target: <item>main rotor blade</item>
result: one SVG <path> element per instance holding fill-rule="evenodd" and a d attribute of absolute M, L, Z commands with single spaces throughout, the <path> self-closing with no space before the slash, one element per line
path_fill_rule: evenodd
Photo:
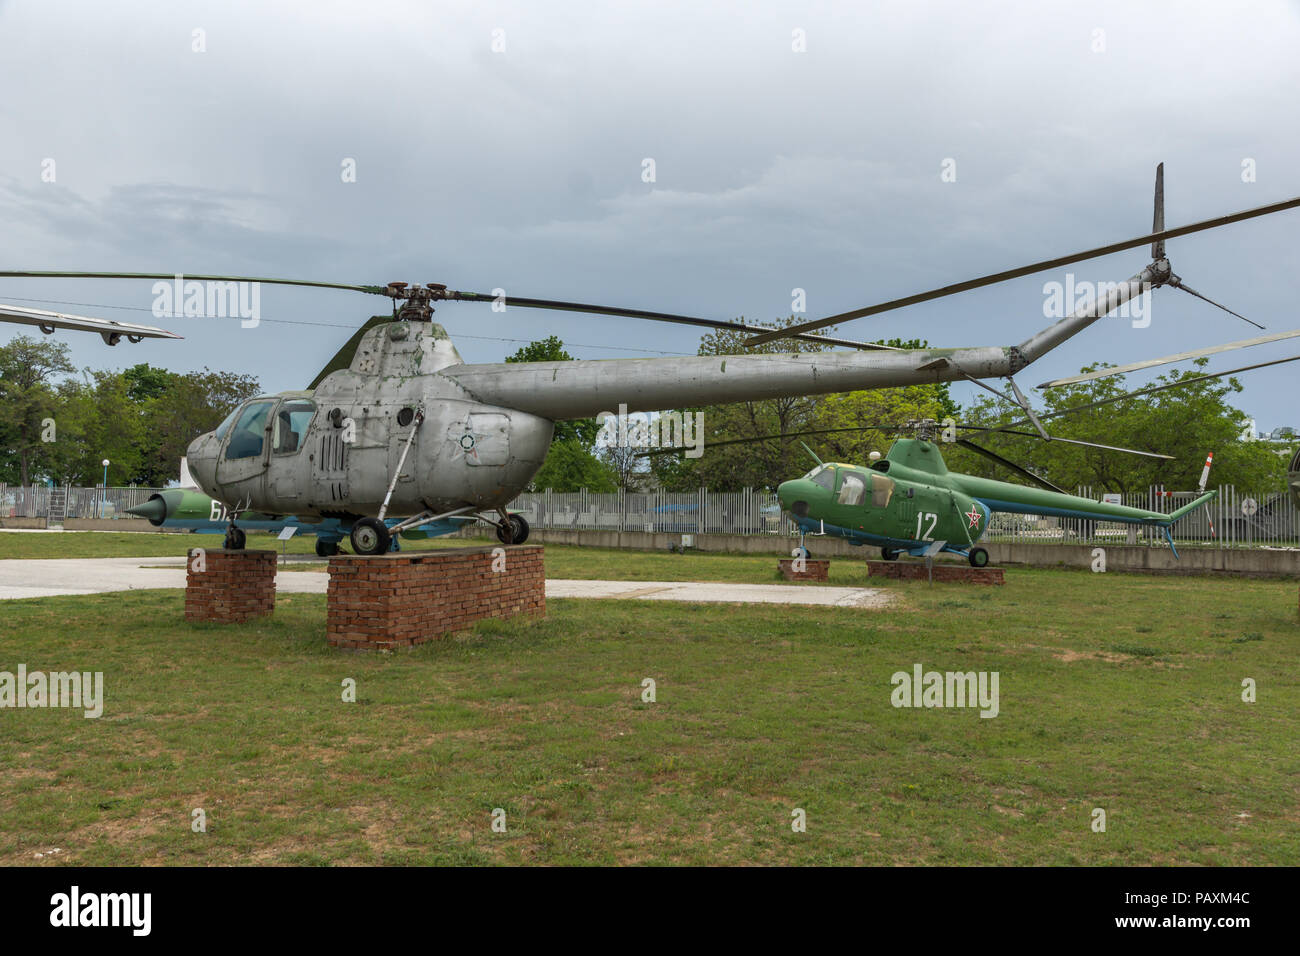
<path fill-rule="evenodd" d="M 0 278 L 69 278 L 177 280 L 262 283 L 266 284 L 353 291 L 392 297 L 388 287 L 278 278 L 198 274 L 61 271 L 11 271 L 0 271 Z M 759 334 L 770 331 L 764 328 L 747 324 L 626 308 L 506 296 L 503 301 L 510 306 L 578 312 L 644 319 Z M 791 333 L 782 336 L 825 345 L 841 346 L 865 350 L 901 350 L 897 347 L 826 336 Z M 442 290 L 433 296 L 434 300 L 452 300 L 494 303 L 502 297 L 479 293 Z"/>
<path fill-rule="evenodd" d="M 1174 456 L 1096 443 L 1050 435 L 1044 437 L 1034 432 L 1020 431 L 1009 427 L 1005 428 L 963 425 L 956 425 L 959 429 L 976 430 L 987 432 L 1010 434 L 1036 438 L 1050 442 L 1059 442 L 1117 452 L 1124 453 L 1165 460 L 1175 460 Z"/>
<path fill-rule="evenodd" d="M 494 296 L 488 294 L 447 290 L 446 299 L 490 303 L 502 300 L 506 306 L 576 312 L 642 319 L 734 331 L 764 333 L 771 330 L 738 322 L 716 320 L 636 309 L 512 296 Z M 779 336 L 828 345 L 835 345 L 870 350 L 902 350 L 897 347 L 819 335 L 792 333 Z"/>
<path fill-rule="evenodd" d="M 290 279 L 240 276 L 163 273 L 87 272 L 56 271 L 0 271 L 0 277 L 25 278 L 81 278 L 104 279 L 140 279 L 196 281 L 243 282 L 346 290 L 387 296 L 386 288 L 382 286 L 358 285 Z"/>
<path fill-rule="evenodd" d="M 1300 360 L 1300 355 L 1237 368 L 1215 373 L 1158 385 L 1127 393 L 1116 397 L 1101 400 L 1072 408 L 1039 415 L 1040 420 L 1054 418 L 1089 410 L 1118 402 L 1151 394 L 1168 389 L 1180 387 L 1252 370 Z M 1008 424 L 1007 429 L 1028 423 L 1026 418 Z"/>
<path fill-rule="evenodd" d="M 1290 209 L 1300 206 L 1300 196 L 1275 203 L 1201 221 L 1172 229 L 1158 231 L 1131 239 L 1011 269 L 844 313 L 778 330 L 767 332 L 746 341 L 746 345 L 753 346 L 766 343 L 794 333 L 804 333 L 829 325 L 884 312 L 982 287 L 1144 245 Z"/>
<path fill-rule="evenodd" d="M 967 439 L 959 439 L 956 443 L 977 453 L 1021 476 L 1047 490 L 1063 494 L 1068 494 L 1063 489 L 1048 480 L 1036 475 L 1019 465 Z"/>
<path fill-rule="evenodd" d="M 126 336 L 134 340 L 154 338 L 181 339 L 179 335 L 157 327 L 20 307 L 0 304 L 0 321 L 35 326 L 47 332 L 57 329 L 94 332 L 107 336 Z"/>
<path fill-rule="evenodd" d="M 1185 352 L 1150 360 L 1142 361 L 1050 381 L 1037 386 L 1040 390 L 1083 382 L 1191 359 L 1296 337 L 1300 336 L 1300 330 L 1293 330 Z"/>

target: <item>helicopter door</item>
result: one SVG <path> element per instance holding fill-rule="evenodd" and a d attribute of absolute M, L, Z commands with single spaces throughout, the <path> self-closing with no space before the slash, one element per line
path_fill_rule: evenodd
<path fill-rule="evenodd" d="M 241 410 L 233 426 L 229 430 L 216 468 L 216 479 L 226 501 L 232 501 L 260 493 L 269 461 L 271 447 L 270 434 L 273 423 L 272 412 L 278 400 L 259 400 L 247 403 Z"/>

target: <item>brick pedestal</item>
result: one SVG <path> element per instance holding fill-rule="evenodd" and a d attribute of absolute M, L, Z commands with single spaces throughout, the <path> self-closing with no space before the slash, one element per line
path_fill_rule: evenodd
<path fill-rule="evenodd" d="M 990 567 L 976 568 L 965 565 L 941 563 L 933 564 L 933 582 L 951 582 L 988 585 L 1004 585 L 1004 569 Z M 867 561 L 868 575 L 888 578 L 929 581 L 931 575 L 923 561 Z"/>
<path fill-rule="evenodd" d="M 795 581 L 815 581 L 826 582 L 828 577 L 830 561 L 826 559 L 808 559 L 804 562 L 805 570 L 797 572 L 794 568 L 795 558 L 781 558 L 779 562 L 779 571 L 786 580 Z"/>
<path fill-rule="evenodd" d="M 190 549 L 187 556 L 185 619 L 196 621 L 239 622 L 273 613 L 275 601 L 276 552 L 269 550 Z"/>
<path fill-rule="evenodd" d="M 331 646 L 353 649 L 387 649 L 407 647 L 435 639 L 485 618 L 545 613 L 545 583 L 542 546 L 528 545 L 502 548 L 447 548 L 429 552 L 388 554 L 370 557 L 340 555 L 330 558 L 327 612 L 327 640 Z"/>

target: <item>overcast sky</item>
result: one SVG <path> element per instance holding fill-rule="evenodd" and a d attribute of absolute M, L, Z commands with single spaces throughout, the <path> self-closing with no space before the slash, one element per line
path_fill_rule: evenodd
<path fill-rule="evenodd" d="M 0 268 L 238 273 L 360 283 L 444 281 L 449 287 L 758 321 L 790 314 L 793 288 L 805 289 L 809 319 L 1142 233 L 1150 227 L 1153 169 L 1164 160 L 1169 226 L 1300 195 L 1299 12 L 1296 3 L 737 3 L 243 2 L 0 2 Z M 58 332 L 80 366 L 243 369 L 270 391 L 304 387 L 361 320 L 387 310 L 387 301 L 355 293 L 264 287 L 261 325 L 244 330 L 236 319 L 153 320 L 151 283 L 0 279 L 0 302 L 164 325 L 186 340 L 105 348 L 97 337 Z M 1173 269 L 1193 287 L 1277 331 L 1300 326 L 1300 209 L 1168 243 Z M 498 361 L 527 341 L 555 333 L 581 359 L 696 352 L 699 331 L 644 322 L 449 303 L 437 311 L 466 361 Z M 1260 334 L 1242 322 L 1174 289 L 1155 292 L 1149 328 L 1106 319 L 1021 374 L 1028 386 L 1095 361 L 1127 362 Z M 1043 325 L 1046 273 L 839 327 L 847 337 L 918 336 L 940 345 L 1017 344 Z M 1247 374 L 1241 404 L 1264 428 L 1300 423 L 1290 365 Z M 1075 281 L 1123 280 L 1147 264 L 1146 249 L 1076 265 Z M 1283 342 L 1216 359 L 1214 369 L 1298 353 Z M 644 159 L 654 159 L 655 182 L 643 182 Z M 0 325 L 0 343 L 26 330 Z M 956 182 L 941 177 L 947 159 L 955 162 Z"/>

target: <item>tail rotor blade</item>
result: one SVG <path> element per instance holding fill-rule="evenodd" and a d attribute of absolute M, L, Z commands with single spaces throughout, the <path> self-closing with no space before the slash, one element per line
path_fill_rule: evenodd
<path fill-rule="evenodd" d="M 1206 487 L 1212 465 L 1213 457 L 1213 452 L 1209 452 L 1199 481 L 1198 488 L 1198 492 L 1204 492 Z"/>
<path fill-rule="evenodd" d="M 1183 283 L 1180 277 L 1173 275 L 1167 283 L 1172 287 L 1188 293 L 1218 308 L 1243 320 L 1259 329 L 1264 330 L 1265 326 L 1251 320 L 1200 293 Z"/>

